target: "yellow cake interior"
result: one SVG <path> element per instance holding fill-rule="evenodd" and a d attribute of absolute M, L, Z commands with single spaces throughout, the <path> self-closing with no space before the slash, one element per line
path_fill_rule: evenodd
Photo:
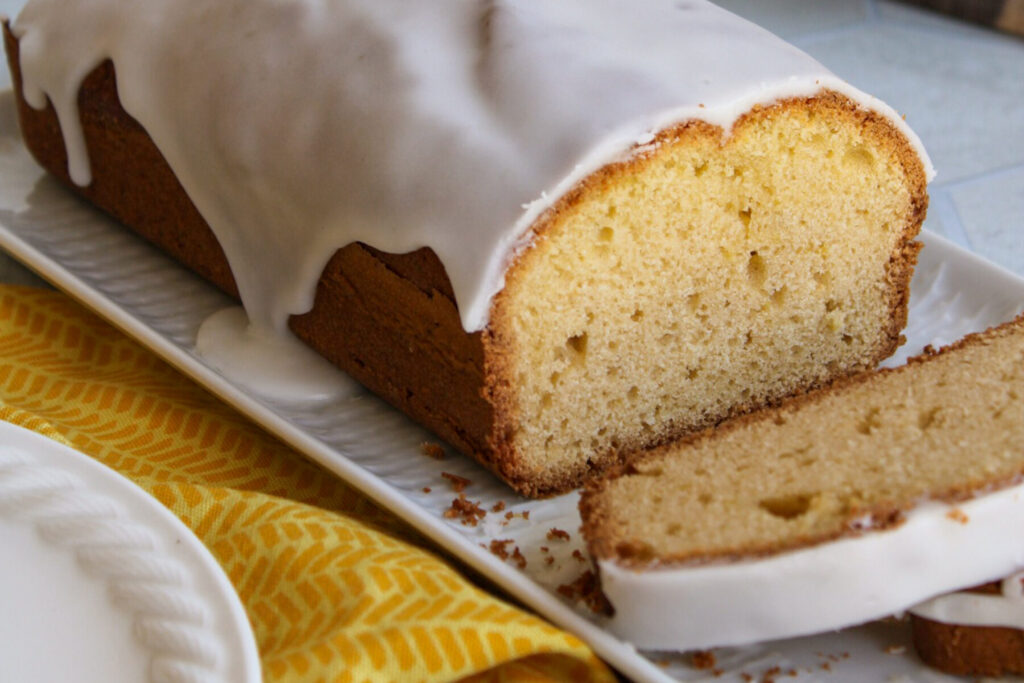
<path fill-rule="evenodd" d="M 587 503 L 589 535 L 599 555 L 636 563 L 659 559 L 680 562 L 763 554 L 823 541 L 860 530 L 898 524 L 904 511 L 928 499 L 959 500 L 1021 480 L 1024 465 L 1024 317 L 1014 325 L 950 353 L 883 375 L 858 378 L 842 391 L 825 390 L 802 405 L 784 407 L 681 445 L 670 445 L 629 466 L 623 476 L 602 482 L 598 493 Z"/>
<path fill-rule="evenodd" d="M 532 246 L 516 262 L 495 310 L 496 323 L 507 339 L 512 440 L 528 471 L 550 479 L 573 478 L 630 450 L 665 440 L 850 371 L 868 367 L 892 353 L 905 320 L 905 285 L 917 250 L 913 242 L 924 212 L 924 177 L 919 160 L 889 124 L 833 94 L 759 109 L 742 118 L 727 137 L 716 127 L 698 122 L 663 133 L 648 151 L 592 177 L 578 193 L 563 200 Z"/>

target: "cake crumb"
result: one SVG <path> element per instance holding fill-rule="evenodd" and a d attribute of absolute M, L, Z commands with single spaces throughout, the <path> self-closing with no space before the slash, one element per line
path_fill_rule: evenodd
<path fill-rule="evenodd" d="M 580 562 L 586 562 L 586 559 L 579 549 L 575 549 L 572 554 L 573 558 Z"/>
<path fill-rule="evenodd" d="M 885 648 L 885 653 L 892 655 L 901 655 L 905 654 L 906 650 L 906 646 L 902 645 L 890 645 Z"/>
<path fill-rule="evenodd" d="M 514 562 L 519 569 L 523 569 L 527 566 L 527 562 L 526 558 L 522 555 L 518 546 L 515 546 L 511 557 Z"/>
<path fill-rule="evenodd" d="M 490 552 L 505 561 L 512 560 L 518 568 L 523 569 L 527 566 L 526 558 L 522 555 L 519 546 L 515 546 L 510 554 L 508 546 L 513 543 L 513 539 L 496 539 L 491 541 L 489 548 Z"/>
<path fill-rule="evenodd" d="M 511 539 L 495 539 L 491 541 L 489 549 L 491 553 L 503 560 L 507 560 L 510 556 L 506 547 L 514 541 Z"/>
<path fill-rule="evenodd" d="M 445 457 L 445 452 L 441 445 L 435 442 L 425 442 L 421 444 L 420 449 L 421 453 L 426 456 L 436 460 L 443 460 Z"/>
<path fill-rule="evenodd" d="M 547 534 L 547 540 L 554 540 L 558 539 L 566 541 L 570 540 L 570 534 L 563 530 L 556 528 L 551 528 Z"/>
<path fill-rule="evenodd" d="M 429 493 L 432 491 L 431 487 L 423 487 L 422 489 L 423 493 Z"/>
<path fill-rule="evenodd" d="M 441 476 L 451 482 L 453 489 L 457 492 L 461 492 L 465 490 L 468 485 L 472 483 L 469 479 L 447 472 L 442 472 Z"/>
<path fill-rule="evenodd" d="M 837 663 L 842 660 L 850 658 L 849 652 L 842 652 L 838 654 L 830 653 L 828 654 L 821 652 L 816 653 L 819 658 L 828 660 L 828 662 Z"/>
<path fill-rule="evenodd" d="M 715 655 L 712 650 L 694 651 L 691 656 L 691 665 L 695 668 L 702 670 L 707 670 L 715 668 L 717 664 L 717 660 Z"/>
<path fill-rule="evenodd" d="M 552 556 L 548 555 L 545 559 L 545 565 L 549 566 L 553 564 L 555 560 L 556 559 Z"/>
<path fill-rule="evenodd" d="M 745 683 L 751 683 L 752 680 L 753 682 L 754 676 L 746 672 L 741 672 L 740 675 L 742 679 Z"/>
<path fill-rule="evenodd" d="M 479 521 L 486 515 L 486 511 L 480 507 L 479 503 L 468 500 L 464 494 L 460 493 L 458 498 L 453 499 L 451 506 L 443 512 L 443 516 L 448 519 L 453 519 L 460 518 L 462 524 L 474 527 L 478 525 Z"/>
<path fill-rule="evenodd" d="M 542 553 L 548 553 L 550 552 L 548 546 L 540 546 L 540 548 L 539 548 Z"/>
<path fill-rule="evenodd" d="M 761 679 L 761 683 L 775 683 L 777 676 L 781 674 L 781 667 L 775 666 L 768 669 L 762 673 Z"/>
<path fill-rule="evenodd" d="M 506 520 L 506 524 L 517 516 L 518 516 L 525 520 L 529 520 L 530 516 L 530 511 L 516 512 L 510 510 L 510 511 L 505 512 L 504 519 Z M 503 502 L 500 502 L 493 507 L 491 512 L 500 512 L 506 508 Z"/>
<path fill-rule="evenodd" d="M 505 505 L 504 501 L 499 501 L 493 505 L 490 512 L 497 513 L 502 511 L 505 509 Z"/>
<path fill-rule="evenodd" d="M 671 664 L 670 660 L 664 659 L 662 659 L 655 662 L 657 666 L 661 667 L 662 668 L 668 668 Z"/>
<path fill-rule="evenodd" d="M 969 516 L 959 508 L 953 508 L 946 513 L 946 517 L 953 521 L 963 524 L 967 524 L 969 521 Z"/>
<path fill-rule="evenodd" d="M 588 569 L 573 581 L 559 586 L 556 591 L 561 595 L 575 601 L 582 601 L 593 612 L 599 614 L 611 614 L 611 607 L 600 588 L 599 582 L 595 573 Z"/>

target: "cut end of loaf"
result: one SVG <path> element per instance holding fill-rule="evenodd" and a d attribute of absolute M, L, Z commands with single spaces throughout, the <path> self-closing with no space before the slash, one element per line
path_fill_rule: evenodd
<path fill-rule="evenodd" d="M 585 535 L 595 556 L 629 566 L 696 564 L 771 554 L 899 523 L 904 511 L 928 499 L 956 501 L 1019 481 L 1024 472 L 1024 315 L 1012 323 L 968 339 L 942 353 L 913 360 L 907 367 L 854 377 L 776 408 L 708 431 L 682 443 L 666 446 L 588 488 L 581 504 Z"/>
<path fill-rule="evenodd" d="M 552 493 L 579 485 L 586 476 L 618 461 L 623 454 L 657 444 L 873 365 L 896 350 L 905 321 L 909 281 L 918 248 L 915 241 L 927 204 L 923 166 L 906 141 L 889 123 L 833 93 L 756 109 L 740 119 L 729 134 L 706 123 L 692 122 L 667 131 L 628 161 L 602 170 L 561 201 L 539 227 L 533 246 L 518 258 L 495 305 L 492 327 L 498 405 L 503 418 L 504 475 L 527 493 Z"/>

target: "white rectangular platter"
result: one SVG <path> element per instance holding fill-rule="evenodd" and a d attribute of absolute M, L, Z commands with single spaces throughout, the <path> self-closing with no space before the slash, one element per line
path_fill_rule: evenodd
<path fill-rule="evenodd" d="M 637 651 L 605 630 L 598 616 L 560 596 L 556 588 L 577 578 L 588 566 L 572 553 L 582 549 L 575 493 L 540 502 L 518 497 L 469 459 L 452 454 L 440 461 L 422 455 L 421 445 L 436 439 L 368 393 L 315 407 L 263 401 L 236 386 L 205 365 L 194 351 L 195 333 L 205 316 L 234 302 L 114 222 L 76 199 L 35 164 L 20 142 L 11 91 L 0 92 L 0 247 L 7 251 L 269 431 L 365 493 L 529 607 L 588 642 L 598 654 L 629 678 L 642 681 L 759 679 L 774 667 L 803 681 L 826 679 L 830 681 L 880 680 L 933 681 L 946 679 L 922 667 L 907 647 L 904 625 L 897 622 L 882 622 L 833 634 L 717 651 L 717 672 L 693 670 L 683 656 Z M 899 363 L 927 345 L 951 342 L 964 334 L 1011 318 L 1024 308 L 1024 281 L 929 233 L 913 283 L 907 342 L 892 363 Z M 487 511 L 503 502 L 504 510 L 490 513 L 476 527 L 443 517 L 455 494 L 442 471 L 472 480 L 465 494 Z M 494 539 L 510 539 L 527 560 L 524 570 L 484 549 Z M 570 532 L 569 541 L 547 540 L 552 527 Z"/>

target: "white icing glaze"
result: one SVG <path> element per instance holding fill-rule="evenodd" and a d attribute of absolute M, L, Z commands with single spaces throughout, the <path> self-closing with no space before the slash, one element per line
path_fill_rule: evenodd
<path fill-rule="evenodd" d="M 148 131 L 225 250 L 251 321 L 265 328 L 284 330 L 288 315 L 308 311 L 322 267 L 337 248 L 356 240 L 396 253 L 430 245 L 446 267 L 466 330 L 484 329 L 492 297 L 502 288 L 505 268 L 530 238 L 530 225 L 566 191 L 601 166 L 625 157 L 664 127 L 699 118 L 728 129 L 751 105 L 833 89 L 888 117 L 917 148 L 930 178 L 933 170 L 917 138 L 892 109 L 839 80 L 810 57 L 763 30 L 701 0 L 561 0 L 557 2 L 514 0 L 217 0 L 89 0 L 30 0 L 12 27 L 20 42 L 25 97 L 35 108 L 54 103 L 69 152 L 69 169 L 75 183 L 88 184 L 91 175 L 75 102 L 82 78 L 106 58 L 114 60 L 121 103 Z"/>
<path fill-rule="evenodd" d="M 984 594 L 963 592 L 942 595 L 915 606 L 909 610 L 913 614 L 943 623 L 976 626 L 1006 627 L 1020 629 L 1024 629 L 1024 572 L 1020 572 L 1002 580 L 1001 594 Z"/>
<path fill-rule="evenodd" d="M 608 625 L 617 635 L 643 649 L 684 650 L 742 644 L 791 637 L 847 627 L 899 612 L 934 596 L 1003 577 L 1024 566 L 1024 483 L 955 505 L 929 502 L 912 509 L 901 526 L 763 558 L 720 565 L 632 570 L 606 560 L 599 561 L 602 588 L 616 611 Z"/>
<path fill-rule="evenodd" d="M 234 381 L 248 391 L 262 398 L 288 402 L 293 404 L 326 402 L 354 395 L 360 391 L 358 384 L 291 334 L 289 330 L 277 331 L 250 324 L 242 307 L 230 307 L 214 313 L 203 322 L 197 334 L 196 351 L 209 365 Z"/>

